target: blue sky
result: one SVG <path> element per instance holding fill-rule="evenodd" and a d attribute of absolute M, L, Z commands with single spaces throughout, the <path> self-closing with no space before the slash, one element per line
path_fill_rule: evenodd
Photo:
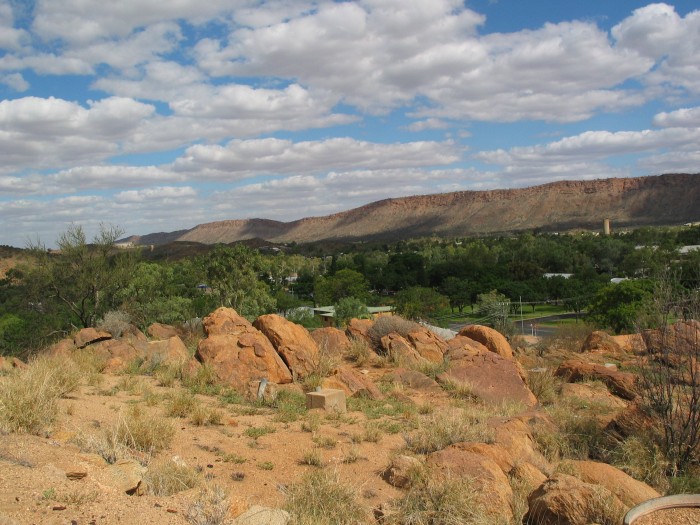
<path fill-rule="evenodd" d="M 700 171 L 700 12 L 692 2 L 651 3 L 631 1 L 413 0 L 314 1 L 196 0 L 0 0 L 0 243 L 21 246 L 38 238 L 50 246 L 70 223 L 81 224 L 91 236 L 102 223 L 117 225 L 128 235 L 177 230 L 216 220 L 259 217 L 283 220 L 334 213 L 384 198 L 463 190 L 524 187 L 565 179 L 589 179 Z"/>

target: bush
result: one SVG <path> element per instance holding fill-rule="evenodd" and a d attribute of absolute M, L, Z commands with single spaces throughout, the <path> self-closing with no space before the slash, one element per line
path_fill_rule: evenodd
<path fill-rule="evenodd" d="M 368 336 L 374 349 L 380 352 L 384 352 L 381 346 L 381 339 L 385 336 L 391 333 L 397 333 L 405 338 L 410 332 L 415 330 L 421 326 L 416 323 L 405 319 L 399 316 L 394 315 L 380 316 L 368 331 Z"/>
<path fill-rule="evenodd" d="M 196 470 L 181 463 L 170 460 L 162 463 L 150 465 L 144 479 L 148 492 L 156 496 L 169 496 L 182 491 L 196 487 L 200 482 L 200 476 Z"/>
<path fill-rule="evenodd" d="M 80 369 L 75 364 L 62 358 L 48 357 L 40 357 L 30 363 L 26 369 L 16 371 L 0 383 L 0 428 L 9 432 L 23 432 L 40 435 L 49 430 L 58 416 L 58 400 L 77 388 L 80 381 Z"/>
<path fill-rule="evenodd" d="M 403 436 L 409 450 L 415 453 L 426 454 L 440 450 L 455 443 L 470 441 L 490 442 L 493 438 L 493 432 L 486 424 L 486 418 L 478 419 L 467 417 L 463 411 L 455 409 L 454 410 L 431 415 L 427 418 L 420 421 L 418 428 L 413 432 Z"/>
<path fill-rule="evenodd" d="M 405 495 L 394 502 L 395 513 L 388 515 L 387 525 L 402 525 L 406 524 L 415 525 L 464 524 L 485 525 L 494 522 L 493 518 L 487 515 L 486 508 L 480 500 L 472 480 L 466 477 L 444 478 L 434 478 L 425 473 L 418 475 Z"/>
<path fill-rule="evenodd" d="M 293 515 L 295 525 L 360 525 L 368 522 L 367 514 L 361 505 L 357 502 L 355 489 L 339 482 L 336 474 L 319 470 L 315 470 L 307 475 L 298 483 L 292 485 L 288 488 L 285 509 Z"/>
<path fill-rule="evenodd" d="M 190 503 L 185 513 L 185 518 L 190 525 L 222 525 L 227 522 L 230 506 L 230 501 L 228 495 L 222 487 L 217 485 L 215 486 L 206 487 L 200 491 L 196 499 Z"/>
<path fill-rule="evenodd" d="M 115 338 L 120 337 L 130 326 L 130 317 L 128 313 L 122 311 L 114 310 L 106 313 L 103 318 L 97 324 L 97 328 L 108 332 Z"/>

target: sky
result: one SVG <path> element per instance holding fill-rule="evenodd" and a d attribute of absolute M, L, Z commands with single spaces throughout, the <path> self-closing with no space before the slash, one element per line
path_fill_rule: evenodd
<path fill-rule="evenodd" d="M 579 180 L 700 171 L 700 7 L 695 0 L 655 3 L 621 0 L 400 0 L 318 1 L 297 0 L 0 0 L 0 244 L 22 247 L 38 241 L 50 246 L 70 225 L 80 225 L 91 238 L 102 224 L 120 228 L 127 235 L 184 229 L 211 221 L 259 217 L 286 221 L 338 212 L 385 198 L 458 191 L 525 187 L 561 180 Z"/>

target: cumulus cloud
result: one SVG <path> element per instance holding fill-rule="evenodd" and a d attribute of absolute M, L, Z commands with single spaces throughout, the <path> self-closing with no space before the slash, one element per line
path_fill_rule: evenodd
<path fill-rule="evenodd" d="M 679 16 L 673 6 L 663 3 L 656 3 L 634 10 L 631 16 L 612 28 L 612 34 L 617 41 L 617 46 L 653 60 L 659 65 L 644 78 L 647 83 L 659 85 L 668 84 L 682 87 L 694 93 L 700 93 L 700 67 L 697 58 L 700 53 L 700 10 L 692 11 L 684 17 Z"/>
<path fill-rule="evenodd" d="M 270 138 L 253 140 L 234 140 L 224 146 L 212 145 L 196 145 L 187 149 L 184 156 L 176 160 L 173 166 L 173 170 L 199 173 L 206 176 L 231 180 L 266 173 L 270 174 L 315 173 L 333 169 L 389 168 L 451 164 L 459 159 L 459 152 L 453 143 L 419 142 L 392 144 L 371 143 L 348 138 L 337 138 L 314 142 L 310 141 L 294 143 L 288 140 Z"/>
<path fill-rule="evenodd" d="M 3 156 L 3 165 L 0 172 L 17 169 L 54 167 L 86 160 L 104 158 L 119 151 L 119 142 L 155 111 L 154 107 L 134 100 L 114 97 L 90 103 L 88 109 L 77 103 L 55 98 L 24 97 L 19 99 L 0 101 L 0 151 Z"/>
<path fill-rule="evenodd" d="M 653 121 L 654 125 L 661 127 L 673 127 L 696 128 L 700 128 L 700 107 L 696 107 L 692 108 L 683 108 L 669 112 L 661 112 L 654 116 Z"/>

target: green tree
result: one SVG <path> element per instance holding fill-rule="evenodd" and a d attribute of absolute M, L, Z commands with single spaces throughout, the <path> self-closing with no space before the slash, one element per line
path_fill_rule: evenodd
<path fill-rule="evenodd" d="M 347 297 L 354 297 L 362 301 L 368 300 L 369 294 L 369 284 L 366 278 L 359 272 L 347 268 L 337 271 L 333 276 L 320 276 L 316 279 L 314 287 L 314 297 L 316 304 L 323 305 L 328 305 L 337 303 L 341 299 Z"/>
<path fill-rule="evenodd" d="M 395 297 L 396 312 L 404 318 L 413 320 L 431 317 L 448 306 L 448 299 L 436 291 L 431 288 L 421 287 L 411 287 L 397 293 Z"/>
<path fill-rule="evenodd" d="M 465 279 L 461 279 L 451 276 L 444 279 L 441 286 L 441 290 L 444 295 L 448 297 L 451 310 L 452 309 L 457 308 L 461 314 L 467 304 L 471 305 L 473 302 L 473 287 L 469 281 Z"/>
<path fill-rule="evenodd" d="M 360 300 L 354 297 L 343 297 L 334 305 L 335 313 L 334 319 L 338 328 L 345 326 L 351 319 L 358 318 L 356 319 L 366 318 L 370 315 L 366 305 Z"/>
<path fill-rule="evenodd" d="M 251 318 L 274 311 L 275 307 L 275 301 L 271 295 L 267 284 L 261 280 L 260 275 L 266 275 L 264 261 L 258 252 L 252 250 L 241 244 L 232 247 L 220 245 L 199 260 L 201 266 L 203 278 L 214 294 L 219 306 L 226 306 L 235 309 L 240 315 Z"/>
<path fill-rule="evenodd" d="M 599 290 L 594 297 L 588 307 L 588 318 L 599 326 L 612 328 L 615 333 L 632 332 L 642 313 L 648 308 L 653 297 L 653 286 L 651 282 L 646 280 L 629 280 L 606 286 Z"/>
<path fill-rule="evenodd" d="M 91 243 L 88 243 L 83 227 L 72 224 L 56 241 L 60 252 L 54 255 L 48 253 L 39 242 L 29 247 L 36 259 L 35 263 L 24 268 L 25 282 L 35 301 L 40 303 L 52 297 L 84 327 L 94 326 L 97 320 L 108 311 L 116 307 L 117 293 L 126 286 L 131 275 L 136 258 L 135 252 L 115 249 L 114 244 L 122 232 L 118 227 L 102 225 Z"/>
<path fill-rule="evenodd" d="M 491 292 L 479 294 L 477 298 L 477 312 L 484 320 L 493 324 L 495 329 L 503 333 L 507 332 L 508 322 L 508 318 L 510 311 L 510 301 L 507 297 L 496 290 L 492 290 Z"/>
<path fill-rule="evenodd" d="M 128 283 L 118 296 L 122 302 L 120 308 L 128 313 L 132 321 L 143 328 L 154 322 L 172 324 L 181 323 L 193 316 L 192 299 L 189 295 L 194 291 L 195 286 L 192 282 L 187 286 L 179 286 L 176 267 L 172 265 L 144 262 L 140 262 L 135 267 Z"/>

